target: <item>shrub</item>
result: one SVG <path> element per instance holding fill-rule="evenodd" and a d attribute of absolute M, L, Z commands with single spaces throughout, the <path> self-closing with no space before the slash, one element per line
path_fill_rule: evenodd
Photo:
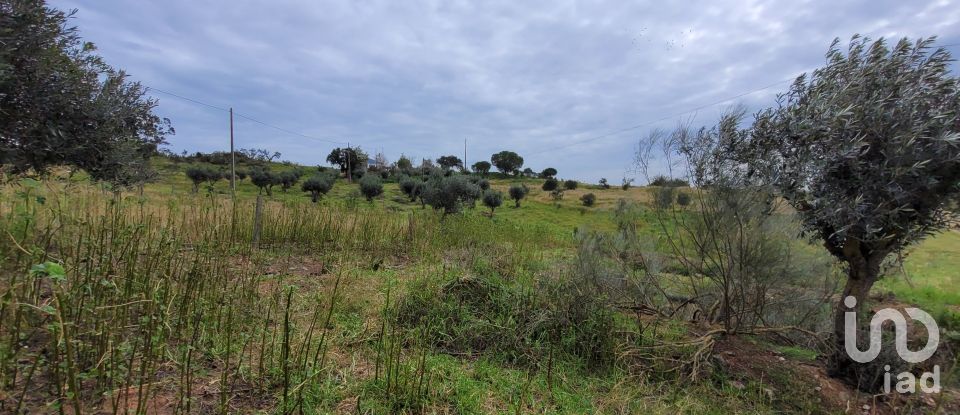
<path fill-rule="evenodd" d="M 294 170 L 280 173 L 277 177 L 280 185 L 284 193 L 298 182 L 301 176 L 301 172 Z"/>
<path fill-rule="evenodd" d="M 520 201 L 528 194 L 529 190 L 526 185 L 522 184 L 513 184 L 509 189 L 509 194 L 511 199 L 515 200 L 515 208 L 520 208 Z"/>
<path fill-rule="evenodd" d="M 206 177 L 209 170 L 201 167 L 192 167 L 187 169 L 185 173 L 188 178 L 192 181 L 193 185 L 193 192 L 197 193 L 202 182 L 206 181 Z"/>
<path fill-rule="evenodd" d="M 401 192 L 408 196 L 411 202 L 415 200 L 418 195 L 415 191 L 417 190 L 419 183 L 422 183 L 422 181 L 412 178 L 408 176 L 404 176 L 400 179 L 399 186 Z"/>
<path fill-rule="evenodd" d="M 592 193 L 589 193 L 582 195 L 580 199 L 582 202 L 584 206 L 590 207 L 594 205 L 596 200 L 596 196 Z"/>
<path fill-rule="evenodd" d="M 259 192 L 261 193 L 265 190 L 268 196 L 272 196 L 272 186 L 280 182 L 276 175 L 265 169 L 255 169 L 250 172 L 250 178 L 252 183 L 259 188 Z"/>
<path fill-rule="evenodd" d="M 430 205 L 435 209 L 442 210 L 445 215 L 459 212 L 465 203 L 472 203 L 481 196 L 480 187 L 472 183 L 464 176 L 460 175 L 448 176 L 432 177 L 425 185 L 421 196 L 424 203 Z"/>
<path fill-rule="evenodd" d="M 332 188 L 334 183 L 334 179 L 332 176 L 325 174 L 319 174 L 310 178 L 303 183 L 301 187 L 302 191 L 311 193 L 311 199 L 314 203 L 318 202 L 319 198 L 329 192 Z"/>
<path fill-rule="evenodd" d="M 661 209 L 665 209 L 672 206 L 675 198 L 675 191 L 673 187 L 661 187 L 654 190 L 655 194 L 655 202 L 657 207 Z"/>
<path fill-rule="evenodd" d="M 684 192 L 679 192 L 676 197 L 676 201 L 679 206 L 684 207 L 688 206 L 691 202 L 691 197 L 688 193 Z"/>
<path fill-rule="evenodd" d="M 400 326 L 408 328 L 422 327 L 424 338 L 436 351 L 457 354 L 485 353 L 509 363 L 527 366 L 542 364 L 554 354 L 559 358 L 571 358 L 594 370 L 606 368 L 616 360 L 615 311 L 603 298 L 574 278 L 546 278 L 539 280 L 534 288 L 511 285 L 497 277 L 460 277 L 438 283 L 427 280 L 418 281 L 398 305 L 397 320 Z"/>
<path fill-rule="evenodd" d="M 649 184 L 650 186 L 669 187 L 685 187 L 689 186 L 689 182 L 685 180 L 677 178 L 670 178 L 660 175 L 655 177 L 651 180 Z"/>
<path fill-rule="evenodd" d="M 575 190 L 578 186 L 578 182 L 574 180 L 568 180 L 564 182 L 564 188 L 567 190 Z"/>
<path fill-rule="evenodd" d="M 607 179 L 605 178 L 601 178 L 599 182 L 599 186 L 603 189 L 609 189 L 611 186 L 609 184 Z"/>
<path fill-rule="evenodd" d="M 367 200 L 368 202 L 372 202 L 374 198 L 382 194 L 383 192 L 383 188 L 382 181 L 379 176 L 371 174 L 372 175 L 364 175 L 359 181 L 360 191 Z"/>
<path fill-rule="evenodd" d="M 493 215 L 494 211 L 497 207 L 501 206 L 503 199 L 503 195 L 501 192 L 488 190 L 483 193 L 483 204 L 491 210 L 491 218 Z"/>
<path fill-rule="evenodd" d="M 633 178 L 623 178 L 622 181 L 621 187 L 624 191 L 628 190 L 631 186 L 631 185 L 634 180 Z"/>
<path fill-rule="evenodd" d="M 191 167 L 185 173 L 192 182 L 193 186 L 193 192 L 196 193 L 199 189 L 200 184 L 207 181 L 211 186 L 224 177 L 224 175 L 219 171 L 211 168 L 203 167 Z"/>
<path fill-rule="evenodd" d="M 237 170 L 235 174 L 236 178 L 238 181 L 242 181 L 247 178 L 248 173 L 244 170 Z"/>
<path fill-rule="evenodd" d="M 559 185 L 559 183 L 556 179 L 552 178 L 547 178 L 544 182 L 542 186 L 542 190 L 547 191 L 553 191 L 557 189 Z"/>
<path fill-rule="evenodd" d="M 485 191 L 490 189 L 490 183 L 487 179 L 482 179 L 476 182 L 476 183 L 480 188 L 481 190 Z"/>
<path fill-rule="evenodd" d="M 548 167 L 541 172 L 540 175 L 543 178 L 551 178 L 557 175 L 557 173 L 558 173 L 556 169 L 551 167 Z"/>

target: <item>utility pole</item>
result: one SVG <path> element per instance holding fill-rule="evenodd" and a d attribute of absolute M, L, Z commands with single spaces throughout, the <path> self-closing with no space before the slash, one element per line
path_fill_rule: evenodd
<path fill-rule="evenodd" d="M 346 156 L 347 166 L 347 178 L 349 183 L 352 183 L 352 169 L 351 164 L 350 162 L 352 157 L 351 156 L 352 151 L 349 142 L 347 142 L 347 148 L 345 156 Z"/>
<path fill-rule="evenodd" d="M 231 164 L 231 176 L 230 178 L 231 194 L 235 196 L 235 185 L 236 175 L 235 162 L 234 139 L 233 116 L 233 111 L 232 106 L 229 110 L 230 118 L 230 142 Z"/>
<path fill-rule="evenodd" d="M 465 172 L 467 168 L 467 140 L 465 137 L 464 142 L 464 154 L 462 169 Z"/>

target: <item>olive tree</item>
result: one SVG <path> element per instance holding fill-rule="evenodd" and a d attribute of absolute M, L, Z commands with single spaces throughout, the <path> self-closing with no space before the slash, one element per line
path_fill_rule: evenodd
<path fill-rule="evenodd" d="M 279 183 L 279 177 L 266 169 L 259 168 L 250 171 L 249 175 L 250 177 L 251 183 L 258 187 L 260 193 L 266 192 L 268 196 L 272 196 L 272 186 Z"/>
<path fill-rule="evenodd" d="M 543 169 L 539 176 L 542 178 L 551 178 L 557 175 L 558 171 L 554 168 L 550 167 Z"/>
<path fill-rule="evenodd" d="M 479 187 L 464 176 L 460 175 L 452 176 L 434 176 L 426 183 L 421 197 L 425 204 L 429 205 L 435 209 L 443 211 L 444 217 L 449 214 L 459 212 L 464 204 L 472 203 L 480 197 L 481 192 Z"/>
<path fill-rule="evenodd" d="M 365 174 L 359 181 L 360 190 L 368 202 L 372 202 L 374 198 L 383 193 L 383 188 L 382 181 L 379 176 L 371 174 Z"/>
<path fill-rule="evenodd" d="M 522 184 L 513 184 L 509 189 L 509 194 L 511 199 L 515 200 L 515 208 L 519 208 L 521 200 L 529 193 L 529 189 L 526 185 Z"/>
<path fill-rule="evenodd" d="M 310 193 L 312 202 L 317 203 L 321 196 L 329 192 L 332 188 L 334 184 L 334 177 L 326 174 L 318 174 L 308 179 L 301 185 L 301 189 L 305 192 Z"/>
<path fill-rule="evenodd" d="M 84 170 L 95 180 L 107 181 L 120 186 L 138 184 L 154 176 L 150 164 L 150 157 L 173 131 L 168 120 L 155 116 L 156 100 L 149 97 L 147 88 L 136 82 L 130 81 L 124 71 L 110 66 L 98 55 L 94 44 L 84 41 L 70 21 L 73 15 L 47 6 L 45 1 L 7 1 L 0 3 L 0 128 L 0 164 L 14 174 L 33 172 L 43 174 L 52 166 L 66 165 Z"/>
<path fill-rule="evenodd" d="M 773 186 L 797 211 L 807 231 L 822 241 L 827 251 L 847 265 L 847 277 L 841 300 L 851 296 L 856 302 L 838 301 L 834 311 L 834 338 L 836 349 L 829 363 L 832 375 L 852 376 L 857 366 L 845 352 L 844 313 L 860 309 L 869 291 L 880 276 L 885 259 L 948 225 L 945 207 L 960 194 L 960 81 L 950 73 L 951 54 L 941 48 L 934 48 L 933 37 L 912 42 L 904 39 L 893 45 L 855 36 L 844 51 L 836 39 L 826 54 L 827 64 L 808 76 L 799 76 L 776 106 L 759 113 L 750 135 L 737 145 L 738 161 L 749 165 L 749 174 Z"/>
<path fill-rule="evenodd" d="M 488 190 L 483 193 L 482 201 L 484 205 L 490 209 L 492 217 L 496 208 L 502 205 L 503 197 L 503 193 L 496 191 Z"/>

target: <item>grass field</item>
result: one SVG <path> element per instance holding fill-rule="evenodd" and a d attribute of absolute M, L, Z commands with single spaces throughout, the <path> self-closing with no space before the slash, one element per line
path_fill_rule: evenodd
<path fill-rule="evenodd" d="M 316 205 L 297 187 L 267 198 L 259 248 L 251 247 L 257 188 L 247 180 L 239 183 L 235 203 L 224 180 L 195 194 L 180 165 L 158 158 L 159 181 L 119 198 L 88 184 L 81 173 L 69 179 L 6 185 L 0 203 L 5 241 L 0 246 L 1 269 L 7 274 L 2 349 L 3 411 L 39 412 L 342 413 L 831 413 L 839 407 L 822 404 L 816 377 L 806 376 L 817 353 L 802 345 L 776 343 L 777 338 L 749 337 L 747 342 L 719 343 L 702 376 L 691 378 L 689 365 L 671 365 L 695 355 L 706 327 L 610 311 L 572 295 L 578 287 L 567 284 L 568 263 L 579 255 L 574 229 L 616 230 L 613 212 L 620 199 L 649 204 L 650 188 L 599 189 L 582 185 L 556 202 L 539 189 L 540 180 L 526 180 L 532 191 L 517 209 L 507 199 L 491 218 L 482 206 L 445 218 L 406 199 L 395 183 L 386 183 L 384 194 L 370 204 L 357 194 L 357 186 L 342 180 Z M 950 231 L 926 241 L 911 252 L 904 266 L 912 282 L 892 275 L 876 287 L 949 320 L 956 315 L 960 236 Z M 641 209 L 635 218 L 642 238 L 657 247 L 657 230 L 651 213 Z M 578 197 L 590 191 L 599 197 L 595 207 L 582 207 Z M 504 191 L 514 180 L 498 179 L 491 186 Z M 646 348 L 659 343 L 670 348 Z"/>

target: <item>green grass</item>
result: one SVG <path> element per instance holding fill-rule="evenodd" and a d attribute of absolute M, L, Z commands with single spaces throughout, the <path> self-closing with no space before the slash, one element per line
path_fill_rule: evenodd
<path fill-rule="evenodd" d="M 52 180 L 27 191 L 13 184 L 0 189 L 0 269 L 10 281 L 0 314 L 5 332 L 0 341 L 0 364 L 18 375 L 11 393 L 36 390 L 25 408 L 61 405 L 74 395 L 54 393 L 95 376 L 96 388 L 85 390 L 76 406 L 92 407 L 103 394 L 138 385 L 202 412 L 225 412 L 234 390 L 263 412 L 279 412 L 284 402 L 307 413 L 349 412 L 358 399 L 363 413 L 726 413 L 817 412 L 812 396 L 780 390 L 777 399 L 765 399 L 768 382 L 748 382 L 745 389 L 730 388 L 724 377 L 691 383 L 655 371 L 655 366 L 631 367 L 618 363 L 596 370 L 574 346 L 545 362 L 543 337 L 531 336 L 552 313 L 577 329 L 588 325 L 564 316 L 583 304 L 560 304 L 564 286 L 549 292 L 549 278 L 561 277 L 564 262 L 576 255 L 574 229 L 583 226 L 604 232 L 617 229 L 612 214 L 620 198 L 644 203 L 650 200 L 648 188 L 577 189 L 556 202 L 539 188 L 541 180 L 523 179 L 532 191 L 517 209 L 509 199 L 492 216 L 481 206 L 441 220 L 440 214 L 408 201 L 395 183 L 385 183 L 385 194 L 369 203 L 357 194 L 358 186 L 339 178 L 331 192 L 315 205 L 297 186 L 284 193 L 278 187 L 267 200 L 261 249 L 251 248 L 254 201 L 260 191 L 247 180 L 238 183 L 235 200 L 225 179 L 194 194 L 183 165 L 159 157 L 154 163 L 161 177 L 145 187 L 143 196 L 128 192 L 120 199 L 86 184 L 84 174 L 73 175 L 69 184 Z M 955 315 L 960 257 L 960 233 L 949 232 L 926 241 L 913 251 L 905 266 L 915 286 L 890 277 L 877 286 L 941 316 Z M 530 340 L 530 344 L 502 343 L 499 350 L 516 350 L 517 359 L 469 350 L 441 350 L 417 325 L 381 335 L 380 328 L 393 327 L 384 309 L 419 296 L 435 320 L 462 318 L 470 329 Z M 459 298 L 443 298 L 438 287 L 462 277 L 483 278 L 503 286 L 490 307 L 465 307 Z M 665 343 L 686 341 L 698 329 L 679 319 L 664 319 L 644 328 L 644 335 Z M 76 359 L 37 366 L 37 379 L 57 387 L 37 388 L 22 379 L 43 353 L 38 341 L 56 357 Z M 391 367 L 405 372 L 386 377 L 374 373 L 384 363 L 381 344 L 385 338 L 401 346 Z M 641 232 L 656 246 L 659 230 L 649 208 L 632 212 Z M 794 361 L 814 361 L 815 352 L 802 348 L 762 343 Z M 64 264 L 65 284 L 30 268 L 49 260 Z M 638 321 L 628 314 L 614 314 L 611 327 L 618 335 L 637 331 Z M 220 393 L 192 395 L 194 385 L 230 385 Z M 429 391 L 421 396 L 399 393 L 414 390 L 411 381 L 430 381 Z M 598 195 L 596 206 L 582 207 L 578 196 L 589 192 Z M 785 371 L 772 380 L 783 386 L 793 384 L 792 372 Z M 491 186 L 503 192 L 515 179 L 497 178 Z M 568 330 L 569 346 L 587 344 Z M 51 314 L 70 324 L 51 325 Z M 296 168 L 274 162 L 273 171 Z M 317 361 L 311 349 L 324 352 L 325 360 Z M 23 284 L 25 274 L 43 283 Z M 63 305 L 49 301 L 53 289 Z M 685 351 L 678 349 L 672 358 L 683 359 Z M 453 330 L 432 335 L 452 338 Z"/>
<path fill-rule="evenodd" d="M 910 250 L 904 263 L 903 272 L 893 272 L 878 283 L 875 291 L 891 291 L 901 300 L 915 305 L 932 314 L 940 324 L 952 329 L 960 329 L 960 286 L 960 231 L 948 230 L 929 238 Z"/>

